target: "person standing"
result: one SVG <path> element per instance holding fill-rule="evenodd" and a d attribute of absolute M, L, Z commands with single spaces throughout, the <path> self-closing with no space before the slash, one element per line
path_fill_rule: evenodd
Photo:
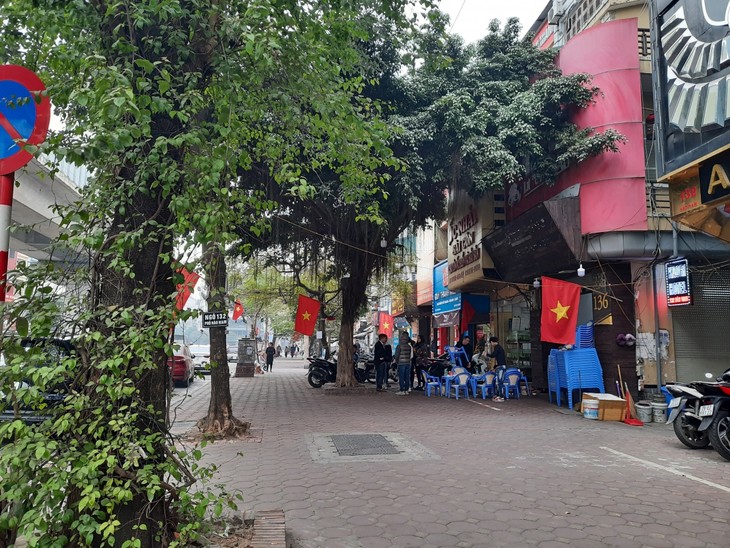
<path fill-rule="evenodd" d="M 387 343 L 387 335 L 381 332 L 378 336 L 378 341 L 375 343 L 373 353 L 373 359 L 376 372 L 376 391 L 380 392 L 384 390 L 383 383 L 386 377 L 388 367 L 392 359 L 392 349 Z"/>
<path fill-rule="evenodd" d="M 410 379 L 411 360 L 413 356 L 413 350 L 408 333 L 406 331 L 402 331 L 399 338 L 399 344 L 395 354 L 395 360 L 398 368 L 399 390 L 395 395 L 407 395 L 410 391 L 409 387 Z"/>
<path fill-rule="evenodd" d="M 273 371 L 273 364 L 274 358 L 276 354 L 276 350 L 272 341 L 268 346 L 265 351 L 266 357 L 266 371 Z"/>
<path fill-rule="evenodd" d="M 411 385 L 415 390 L 424 390 L 424 382 L 423 371 L 427 369 L 428 363 L 428 359 L 430 351 L 428 346 L 420 335 L 417 335 L 414 350 L 415 367 L 411 374 Z M 414 370 L 415 372 L 415 379 L 417 382 L 417 386 L 413 387 L 414 379 Z"/>
<path fill-rule="evenodd" d="M 505 370 L 507 369 L 507 363 L 505 351 L 499 343 L 498 338 L 493 336 L 489 338 L 489 343 L 490 349 L 487 353 L 487 356 L 495 359 L 495 369 L 497 376 L 497 386 L 501 386 Z M 493 399 L 493 401 L 497 402 L 505 401 L 498 393 Z"/>

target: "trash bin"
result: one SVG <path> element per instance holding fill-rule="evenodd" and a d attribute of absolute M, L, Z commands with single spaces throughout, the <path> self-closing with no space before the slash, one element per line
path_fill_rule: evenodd
<path fill-rule="evenodd" d="M 254 339 L 242 338 L 238 340 L 238 353 L 235 377 L 254 377 L 256 354 L 256 340 Z"/>

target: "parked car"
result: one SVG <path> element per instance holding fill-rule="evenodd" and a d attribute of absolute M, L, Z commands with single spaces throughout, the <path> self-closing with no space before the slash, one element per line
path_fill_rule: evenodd
<path fill-rule="evenodd" d="M 238 347 L 237 343 L 232 345 L 228 345 L 227 350 L 227 356 L 229 364 L 235 364 L 238 360 Z"/>
<path fill-rule="evenodd" d="M 167 362 L 170 369 L 173 382 L 177 383 L 185 387 L 194 381 L 195 369 L 192 354 L 189 347 L 183 343 L 175 343 L 180 346 L 175 352 L 173 356 L 169 358 Z"/>
<path fill-rule="evenodd" d="M 51 416 L 54 407 L 63 401 L 69 390 L 68 382 L 60 382 L 40 394 L 40 399 L 32 404 L 24 404 L 19 407 L 17 416 L 12 403 L 4 393 L 0 392 L 0 421 L 11 421 L 19 418 L 28 424 L 36 424 L 42 422 Z M 62 339 L 36 339 L 26 338 L 21 341 L 21 346 L 28 351 L 34 348 L 38 350 L 44 346 L 44 358 L 57 363 L 76 352 L 72 341 Z M 29 378 L 25 378 L 15 383 L 16 389 L 28 387 L 32 384 Z M 4 358 L 0 366 L 4 367 L 6 364 Z"/>
<path fill-rule="evenodd" d="M 210 374 L 210 345 L 206 344 L 197 344 L 189 346 L 194 364 L 194 371 L 197 373 L 206 374 Z"/>

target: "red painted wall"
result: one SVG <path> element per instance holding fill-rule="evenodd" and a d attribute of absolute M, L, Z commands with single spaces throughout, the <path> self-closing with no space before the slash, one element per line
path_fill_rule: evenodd
<path fill-rule="evenodd" d="M 532 189 L 520 188 L 521 199 L 507 208 L 508 220 L 516 217 L 538 204 L 575 185 L 580 184 L 581 229 L 583 234 L 607 232 L 618 230 L 647 230 L 647 219 L 645 189 L 645 169 L 643 124 L 639 62 L 637 43 L 637 19 L 624 19 L 594 26 L 575 36 L 559 51 L 558 64 L 565 74 L 585 72 L 593 75 L 593 82 L 602 92 L 595 104 L 577 113 L 573 121 L 580 127 L 592 127 L 599 132 L 611 127 L 623 134 L 628 142 L 619 146 L 620 152 L 600 155 L 562 173 L 554 186 Z"/>

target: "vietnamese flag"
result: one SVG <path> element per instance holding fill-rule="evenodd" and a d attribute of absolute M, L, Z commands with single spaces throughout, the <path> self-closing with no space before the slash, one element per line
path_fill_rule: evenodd
<path fill-rule="evenodd" d="M 313 335 L 317 321 L 321 304 L 318 300 L 303 295 L 299 295 L 294 330 L 304 335 L 309 336 Z"/>
<path fill-rule="evenodd" d="M 581 289 L 580 285 L 543 276 L 542 285 L 541 341 L 562 344 L 574 344 L 575 340 Z"/>
<path fill-rule="evenodd" d="M 244 311 L 243 305 L 241 303 L 239 299 L 236 299 L 234 306 L 232 318 L 235 322 L 237 320 L 243 315 Z"/>
<path fill-rule="evenodd" d="M 392 315 L 381 311 L 379 314 L 378 324 L 380 333 L 384 333 L 389 339 L 393 337 L 393 319 Z"/>
<path fill-rule="evenodd" d="M 176 306 L 177 310 L 183 310 L 183 309 L 195 286 L 200 278 L 200 276 L 194 272 L 190 272 L 183 266 L 177 272 L 183 276 L 183 283 L 177 285 L 177 289 Z"/>

